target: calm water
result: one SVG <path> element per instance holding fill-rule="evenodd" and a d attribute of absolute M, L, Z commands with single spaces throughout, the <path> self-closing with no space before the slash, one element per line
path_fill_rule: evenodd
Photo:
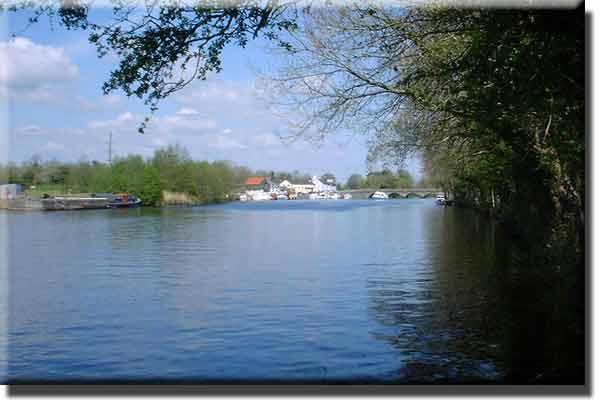
<path fill-rule="evenodd" d="M 548 305 L 548 283 L 531 278 L 518 253 L 498 227 L 480 217 L 460 209 L 437 207 L 429 200 L 240 203 L 193 208 L 112 210 L 42 213 L 3 213 L 9 232 L 8 297 L 7 355 L 9 380 L 63 380 L 150 379 L 214 381 L 263 381 L 526 382 L 559 354 L 564 344 Z"/>

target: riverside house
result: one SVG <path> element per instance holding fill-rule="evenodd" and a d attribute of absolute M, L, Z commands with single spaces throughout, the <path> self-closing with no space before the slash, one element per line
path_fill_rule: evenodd
<path fill-rule="evenodd" d="M 286 179 L 279 184 L 279 188 L 289 191 L 293 192 L 297 194 L 308 194 L 314 191 L 314 183 L 298 183 L 300 184 L 292 183 Z"/>
<path fill-rule="evenodd" d="M 272 193 L 275 189 L 275 186 L 270 179 L 266 177 L 254 176 L 247 179 L 245 183 L 246 189 L 246 195 L 249 200 L 270 200 L 272 197 Z"/>
<path fill-rule="evenodd" d="M 271 191 L 271 184 L 267 178 L 263 176 L 250 176 L 246 181 L 246 190 L 257 191 L 261 190 L 265 192 Z"/>
<path fill-rule="evenodd" d="M 270 192 L 274 188 L 273 184 L 269 178 L 265 177 L 254 176 L 246 179 L 245 185 L 247 191 L 251 191 L 254 192 L 259 191 Z"/>

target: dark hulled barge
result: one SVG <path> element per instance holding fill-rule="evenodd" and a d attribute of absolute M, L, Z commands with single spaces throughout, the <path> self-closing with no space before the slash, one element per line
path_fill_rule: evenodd
<path fill-rule="evenodd" d="M 141 205 L 141 200 L 135 196 L 124 193 L 104 193 L 100 194 L 93 194 L 87 197 L 65 196 L 46 197 L 41 199 L 42 208 L 45 210 L 77 210 L 94 209 L 123 208 L 136 207 Z"/>

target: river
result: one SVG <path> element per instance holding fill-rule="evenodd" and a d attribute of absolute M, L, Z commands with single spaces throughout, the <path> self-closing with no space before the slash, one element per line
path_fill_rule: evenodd
<path fill-rule="evenodd" d="M 39 381 L 115 381 L 273 382 L 530 383 L 537 380 L 555 382 L 550 366 L 565 361 L 565 344 L 573 341 L 556 329 L 564 325 L 565 309 L 556 300 L 560 295 L 555 281 L 539 278 L 500 226 L 468 210 L 436 206 L 431 198 L 382 201 L 281 201 L 237 203 L 190 208 L 136 209 L 59 212 L 2 213 L 8 228 L 8 323 L 3 336 L 8 348 L 6 378 L 12 382 Z"/>

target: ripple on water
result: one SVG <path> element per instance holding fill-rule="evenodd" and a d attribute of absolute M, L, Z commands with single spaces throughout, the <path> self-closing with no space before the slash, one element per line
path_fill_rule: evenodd
<path fill-rule="evenodd" d="M 211 380 L 288 379 L 330 382 L 349 380 L 422 382 L 469 379 L 502 379 L 503 338 L 485 333 L 480 317 L 494 293 L 474 268 L 483 246 L 475 241 L 460 249 L 461 258 L 450 244 L 452 224 L 442 222 L 454 211 L 437 209 L 428 201 L 408 200 L 395 202 L 292 202 L 240 203 L 210 207 L 156 210 L 141 209 L 133 213 L 74 213 L 27 215 L 11 214 L 10 273 L 9 375 L 13 378 L 33 377 L 50 379 L 171 378 Z M 466 307 L 477 297 L 478 307 Z"/>

